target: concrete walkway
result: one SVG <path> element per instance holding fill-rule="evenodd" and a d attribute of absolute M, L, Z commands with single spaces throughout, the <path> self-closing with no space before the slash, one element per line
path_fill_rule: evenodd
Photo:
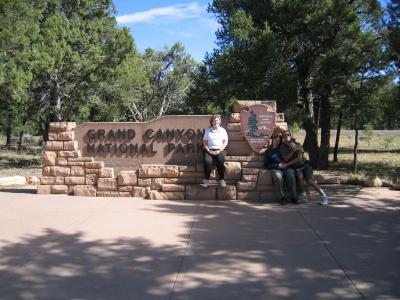
<path fill-rule="evenodd" d="M 0 299 L 174 299 L 391 299 L 400 299 L 400 192 L 381 188 L 368 188 L 338 185 L 325 188 L 333 196 L 329 207 L 318 206 L 315 199 L 305 204 L 281 206 L 277 204 L 235 202 L 199 202 L 153 201 L 128 198 L 85 198 L 51 195 L 36 195 L 25 189 L 0 189 Z"/>

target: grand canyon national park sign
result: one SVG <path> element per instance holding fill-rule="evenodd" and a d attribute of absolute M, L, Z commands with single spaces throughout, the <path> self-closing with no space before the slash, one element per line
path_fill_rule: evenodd
<path fill-rule="evenodd" d="M 259 104 L 248 107 L 248 110 L 242 110 L 240 113 L 240 117 L 242 128 L 244 138 L 247 140 L 250 146 L 255 152 L 259 153 L 260 151 L 268 141 L 274 129 L 276 120 L 276 112 L 268 110 L 268 106 Z"/>
<path fill-rule="evenodd" d="M 264 169 L 263 155 L 257 153 L 272 133 L 274 127 L 278 129 L 287 129 L 283 114 L 276 113 L 276 101 L 261 101 L 245 100 L 234 103 L 232 112 L 222 117 L 222 126 L 227 129 L 229 139 L 225 161 L 225 179 L 228 187 L 220 187 L 217 172 L 212 171 L 210 185 L 206 190 L 199 185 L 204 179 L 202 139 L 205 131 L 210 125 L 210 115 L 166 116 L 142 123 L 138 122 L 110 123 L 85 123 L 78 125 L 73 122 L 55 122 L 49 124 L 49 134 L 42 160 L 42 175 L 37 190 L 38 194 L 69 194 L 78 196 L 125 197 L 135 197 L 158 200 L 166 199 L 171 200 L 251 200 L 280 199 L 276 190 L 269 170 Z"/>
<path fill-rule="evenodd" d="M 131 170 L 143 164 L 180 164 L 189 165 L 202 160 L 203 151 L 202 145 L 202 141 L 205 130 L 209 125 L 210 116 L 195 116 L 166 116 L 146 122 L 98 123 L 94 123 L 90 122 L 81 124 L 74 129 L 75 133 L 75 138 L 78 142 L 78 147 L 82 152 L 82 156 L 88 156 L 93 157 L 97 160 L 104 161 L 105 166 L 110 167 L 114 167 L 116 171 L 125 170 Z M 223 127 L 227 122 L 227 118 L 223 118 Z"/>

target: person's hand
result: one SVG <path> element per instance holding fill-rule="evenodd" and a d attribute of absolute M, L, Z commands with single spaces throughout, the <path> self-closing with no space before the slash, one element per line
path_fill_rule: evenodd
<path fill-rule="evenodd" d="M 285 163 L 279 163 L 278 168 L 281 169 L 286 169 L 287 168 L 287 164 Z"/>

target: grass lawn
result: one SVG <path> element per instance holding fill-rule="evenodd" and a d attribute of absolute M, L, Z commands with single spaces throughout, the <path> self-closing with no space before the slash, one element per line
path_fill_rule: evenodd
<path fill-rule="evenodd" d="M 354 136 L 348 135 L 341 136 L 339 141 L 338 162 L 333 163 L 333 153 L 330 154 L 329 159 L 331 163 L 328 172 L 361 179 L 371 178 L 376 176 L 396 183 L 400 178 L 400 135 L 392 135 L 388 134 L 382 135 L 374 134 L 369 141 L 361 130 L 360 132 L 357 161 L 358 161 L 358 169 L 356 175 L 352 174 Z M 330 143 L 332 153 L 335 141 L 336 135 L 331 135 Z M 301 144 L 304 140 L 304 135 L 297 134 L 296 138 Z"/>
<path fill-rule="evenodd" d="M 400 178 L 400 153 L 378 152 L 379 153 L 364 152 L 358 153 L 358 169 L 357 174 L 361 178 L 369 178 L 378 176 L 382 179 L 388 180 L 392 182 L 397 182 Z M 350 176 L 353 162 L 353 153 L 338 153 L 338 162 L 330 164 L 329 171 L 336 171 Z M 333 158 L 332 154 L 330 156 L 330 162 Z"/>
<path fill-rule="evenodd" d="M 6 149 L 4 145 L 5 143 L 4 139 L 0 139 L 1 146 L 0 147 L 0 177 L 13 176 L 17 175 L 26 176 L 31 176 L 29 175 L 40 177 L 41 175 L 41 166 L 42 146 L 31 145 L 27 144 L 22 147 L 21 151 L 18 151 L 16 146 L 14 144 L 10 149 Z"/>

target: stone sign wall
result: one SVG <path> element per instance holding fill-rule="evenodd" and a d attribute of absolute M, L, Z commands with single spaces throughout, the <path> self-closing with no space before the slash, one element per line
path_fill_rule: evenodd
<path fill-rule="evenodd" d="M 59 193 L 86 196 L 129 196 L 153 199 L 163 199 L 244 200 L 275 199 L 277 196 L 269 170 L 263 170 L 263 156 L 254 152 L 243 136 L 240 120 L 240 112 L 253 105 L 265 105 L 269 111 L 275 113 L 275 126 L 282 129 L 287 127 L 283 115 L 276 113 L 276 101 L 238 101 L 234 107 L 234 112 L 223 118 L 223 126 L 227 129 L 229 140 L 225 165 L 227 188 L 222 188 L 217 185 L 217 178 L 214 169 L 211 183 L 216 183 L 208 188 L 202 188 L 199 184 L 203 178 L 203 155 L 201 145 L 204 131 L 209 125 L 210 116 L 169 116 L 143 123 L 85 123 L 78 126 L 74 123 L 63 122 L 50 124 L 49 137 L 43 157 L 43 166 L 41 183 L 38 187 L 38 193 Z"/>
<path fill-rule="evenodd" d="M 103 161 L 106 167 L 114 167 L 116 171 L 137 169 L 140 165 L 147 164 L 195 164 L 202 159 L 202 138 L 204 134 L 205 128 L 209 126 L 209 120 L 210 116 L 166 116 L 145 123 L 137 122 L 111 123 L 84 123 L 78 126 L 74 129 L 75 139 L 78 143 L 78 147 L 81 151 L 83 156 L 90 156 Z M 226 118 L 224 124 L 228 123 Z"/>

